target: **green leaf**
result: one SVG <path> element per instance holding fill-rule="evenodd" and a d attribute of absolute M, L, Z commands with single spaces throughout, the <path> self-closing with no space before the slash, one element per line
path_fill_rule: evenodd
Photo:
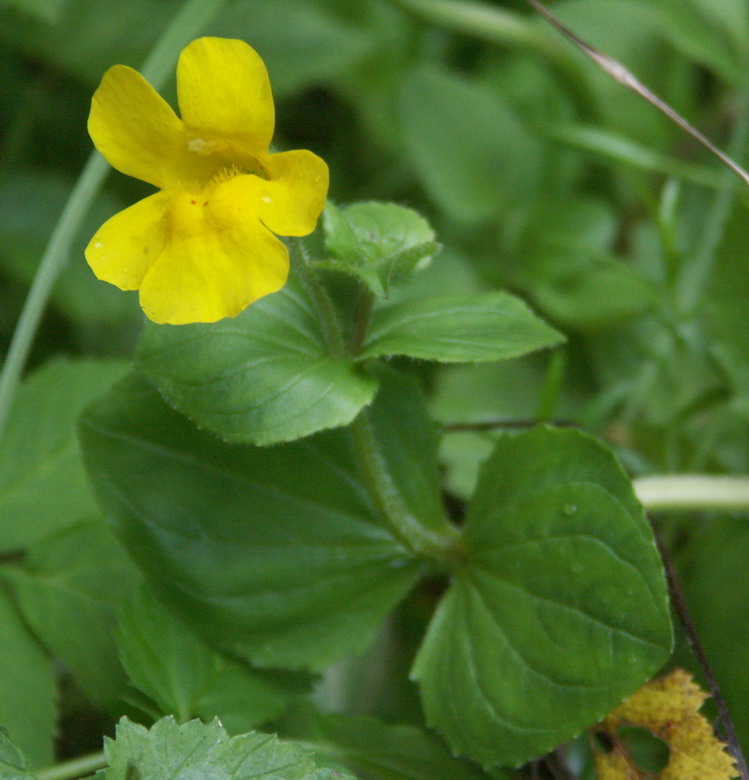
<path fill-rule="evenodd" d="M 363 280 L 375 295 L 382 298 L 387 296 L 391 287 L 407 282 L 414 271 L 426 267 L 439 248 L 433 231 L 425 219 L 414 211 L 392 203 L 365 202 L 339 209 L 329 202 L 324 213 L 325 240 L 326 248 L 336 258 L 331 261 L 320 261 L 317 265 L 356 276 Z"/>
<path fill-rule="evenodd" d="M 28 378 L 19 389 L 11 413 L 7 430 L 0 443 L 0 550 L 11 551 L 21 548 L 57 529 L 67 526 L 83 517 L 96 515 L 97 508 L 88 488 L 75 432 L 75 422 L 81 410 L 123 373 L 123 364 L 112 361 L 54 359 Z"/>
<path fill-rule="evenodd" d="M 0 6 L 8 6 L 29 15 L 49 23 L 56 22 L 59 18 L 65 5 L 68 0 L 1 0 Z"/>
<path fill-rule="evenodd" d="M 24 754 L 32 768 L 44 766 L 52 762 L 53 756 L 57 690 L 53 666 L 37 641 L 24 624 L 15 606 L 4 590 L 0 588 L 0 704 L 0 725 L 6 727 L 13 741 Z"/>
<path fill-rule="evenodd" d="M 706 2 L 702 0 L 660 0 L 657 11 L 662 20 L 663 33 L 689 59 L 704 64 L 723 79 L 734 80 L 740 75 L 740 59 L 747 31 L 747 18 L 746 7 L 738 0 L 710 0 Z"/>
<path fill-rule="evenodd" d="M 216 323 L 177 326 L 146 324 L 138 353 L 139 365 L 171 405 L 197 423 L 228 441 L 264 445 L 297 439 L 324 429 L 345 425 L 372 399 L 377 387 L 376 381 L 344 357 L 334 357 L 327 353 L 318 318 L 310 301 L 300 286 L 292 280 L 283 290 L 258 301 L 237 317 Z"/>
<path fill-rule="evenodd" d="M 505 292 L 491 292 L 482 294 L 413 299 L 383 307 L 375 311 L 359 359 L 365 359 L 382 356 L 403 355 L 415 358 L 445 362 L 480 362 L 514 358 L 542 348 L 553 346 L 561 342 L 563 337 L 529 310 L 521 300 Z"/>
<path fill-rule="evenodd" d="M 137 377 L 130 377 L 84 413 L 81 432 L 87 466 L 99 497 L 129 551 L 165 602 L 208 639 L 263 666 L 322 668 L 343 655 L 363 649 L 390 608 L 399 601 L 418 576 L 421 563 L 384 528 L 358 478 L 347 430 L 330 431 L 298 442 L 273 448 L 229 447 L 193 426 L 163 403 L 157 392 Z M 410 475 L 398 474 L 398 484 Z"/>
<path fill-rule="evenodd" d="M 252 732 L 231 738 L 217 721 L 207 724 L 194 720 L 179 726 L 172 717 L 158 720 L 149 730 L 122 717 L 118 725 L 115 740 L 105 739 L 105 751 L 110 767 L 96 774 L 105 780 L 192 780 L 199 777 L 209 780 L 333 780 L 337 775 L 329 770 L 316 770 L 312 753 L 297 746 L 279 743 L 276 736 Z M 353 780 L 351 776 L 338 775 L 339 780 Z"/>
<path fill-rule="evenodd" d="M 422 67 L 405 78 L 400 104 L 406 149 L 427 190 L 449 215 L 462 222 L 474 223 L 494 217 L 535 195 L 541 178 L 542 168 L 541 146 L 494 90 L 437 68 Z"/>
<path fill-rule="evenodd" d="M 33 780 L 32 776 L 26 773 L 27 763 L 25 758 L 21 752 L 10 739 L 5 728 L 0 725 L 0 778 L 11 780 Z"/>
<path fill-rule="evenodd" d="M 142 587 L 134 597 L 123 605 L 120 615 L 118 642 L 123 664 L 133 685 L 157 704 L 161 715 L 173 714 L 180 723 L 196 717 L 207 722 L 217 717 L 231 734 L 242 733 L 281 713 L 291 697 L 305 692 L 307 686 L 305 677 L 257 671 L 212 649 L 181 621 L 161 604 L 147 587 Z"/>
<path fill-rule="evenodd" d="M 347 715 L 323 715 L 304 701 L 284 722 L 284 735 L 301 741 L 314 749 L 319 762 L 324 762 L 334 768 L 342 766 L 364 777 L 376 780 L 486 780 L 490 777 L 476 765 L 453 756 L 445 743 L 433 732 L 411 725 L 391 725 L 370 717 Z M 505 775 L 490 775 L 498 780 Z"/>
<path fill-rule="evenodd" d="M 473 502 L 469 506 L 465 530 L 469 561 L 439 605 L 413 668 L 413 676 L 421 684 L 427 720 L 444 733 L 453 749 L 486 765 L 517 765 L 543 753 L 597 721 L 658 670 L 669 657 L 672 641 L 665 582 L 651 531 L 625 475 L 608 450 L 594 440 L 579 433 L 541 428 L 516 437 L 503 437 L 483 469 Z"/>
<path fill-rule="evenodd" d="M 26 621 L 46 647 L 64 663 L 81 689 L 94 704 L 105 709 L 113 709 L 118 705 L 125 686 L 125 675 L 119 662 L 113 636 L 116 606 L 132 592 L 139 576 L 136 568 L 101 520 L 80 522 L 51 535 L 31 546 L 22 566 L 9 572 L 15 597 Z"/>
<path fill-rule="evenodd" d="M 560 257 L 550 256 L 546 263 L 535 269 L 534 299 L 540 309 L 568 327 L 580 330 L 599 329 L 632 317 L 654 307 L 658 300 L 658 289 L 647 277 L 615 258 L 590 258 L 560 266 Z"/>

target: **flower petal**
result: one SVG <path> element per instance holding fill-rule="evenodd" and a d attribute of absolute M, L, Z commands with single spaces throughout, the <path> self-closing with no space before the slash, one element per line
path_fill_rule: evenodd
<path fill-rule="evenodd" d="M 164 218 L 168 197 L 163 193 L 157 193 L 138 202 L 107 220 L 90 241 L 85 251 L 85 257 L 97 277 L 124 290 L 138 289 L 144 276 L 156 261 L 166 242 L 167 232 Z"/>
<path fill-rule="evenodd" d="M 177 70 L 178 101 L 182 118 L 188 129 L 196 137 L 191 141 L 197 149 L 202 141 L 210 148 L 211 136 L 238 141 L 251 155 L 265 154 L 273 135 L 275 116 L 271 89 L 266 68 L 260 56 L 242 40 L 205 37 L 191 42 L 180 54 Z"/>
<path fill-rule="evenodd" d="M 162 188 L 172 180 L 170 170 L 176 157 L 187 144 L 183 125 L 172 109 L 137 71 L 122 65 L 115 65 L 106 72 L 93 97 L 88 123 L 88 131 L 96 147 L 113 167 L 125 174 Z"/>
<path fill-rule="evenodd" d="M 305 150 L 296 150 L 271 155 L 261 160 L 270 177 L 270 181 L 254 175 L 238 176 L 222 185 L 220 189 L 222 197 L 233 197 L 239 202 L 251 204 L 259 218 L 267 228 L 279 235 L 290 236 L 304 236 L 314 231 L 318 219 L 325 205 L 329 181 L 328 167 L 324 161 L 312 152 Z"/>
<path fill-rule="evenodd" d="M 154 322 L 168 324 L 184 324 L 198 322 L 213 322 L 226 317 L 236 316 L 252 302 L 283 287 L 286 281 L 289 267 L 288 252 L 283 243 L 256 221 L 249 224 L 209 228 L 191 235 L 173 235 L 156 263 L 146 275 L 140 289 L 140 301 L 145 314 Z"/>

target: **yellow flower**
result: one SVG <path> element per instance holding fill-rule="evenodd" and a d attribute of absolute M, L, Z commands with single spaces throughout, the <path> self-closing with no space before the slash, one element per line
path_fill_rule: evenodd
<path fill-rule="evenodd" d="M 181 119 L 138 72 L 120 64 L 109 69 L 93 97 L 88 127 L 93 143 L 115 169 L 156 186 L 159 191 L 110 218 L 99 230 L 86 248 L 86 258 L 97 277 L 124 290 L 140 289 L 140 303 L 149 319 L 159 323 L 211 322 L 238 314 L 252 302 L 283 287 L 287 279 L 289 263 L 286 246 L 274 235 L 301 236 L 311 233 L 324 206 L 328 184 L 328 170 L 324 161 L 306 149 L 272 154 L 268 152 L 274 129 L 274 105 L 266 69 L 258 54 L 242 40 L 203 38 L 194 41 L 181 52 L 177 69 L 177 88 Z"/>

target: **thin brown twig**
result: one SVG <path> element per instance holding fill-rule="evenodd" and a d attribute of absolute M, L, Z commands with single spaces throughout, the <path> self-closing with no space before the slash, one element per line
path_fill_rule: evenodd
<path fill-rule="evenodd" d="M 538 0 L 525 0 L 532 8 L 595 63 L 615 81 L 644 99 L 702 145 L 736 175 L 745 184 L 749 186 L 749 174 L 730 157 L 719 149 L 701 132 L 635 77 L 628 69 L 615 59 L 605 54 L 581 38 L 563 23 Z"/>
<path fill-rule="evenodd" d="M 749 770 L 728 708 L 705 652 L 702 646 L 675 569 L 667 549 L 659 533 L 653 525 L 653 531 L 663 564 L 674 608 L 685 631 L 692 650 L 697 659 L 712 694 L 725 735 L 728 747 L 736 763 L 741 780 L 749 780 Z"/>

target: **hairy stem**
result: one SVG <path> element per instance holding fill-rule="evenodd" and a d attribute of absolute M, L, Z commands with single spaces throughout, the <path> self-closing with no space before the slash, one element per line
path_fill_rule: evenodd
<path fill-rule="evenodd" d="M 56 281 L 68 258 L 71 244 L 81 225 L 109 170 L 109 166 L 97 151 L 89 158 L 70 195 L 51 235 L 18 321 L 0 377 L 0 439 L 3 434 L 16 388 L 24 368 L 43 314 Z M 187 0 L 168 26 L 144 63 L 142 74 L 156 87 L 162 85 L 173 68 L 177 53 L 220 9 L 227 0 Z"/>
<path fill-rule="evenodd" d="M 413 516 L 403 501 L 397 486 L 394 482 L 376 440 L 366 408 L 359 414 L 350 427 L 361 475 L 381 517 L 387 521 L 394 535 L 406 546 L 414 552 L 436 560 L 458 564 L 462 558 L 461 535 L 456 530 L 452 533 L 438 534 L 424 527 L 418 519 Z"/>
<path fill-rule="evenodd" d="M 349 344 L 349 352 L 352 356 L 356 356 L 361 350 L 364 340 L 366 336 L 375 299 L 374 294 L 370 291 L 366 290 L 361 295 L 357 304 L 355 313 L 353 330 Z"/>
<path fill-rule="evenodd" d="M 320 323 L 326 345 L 330 353 L 341 358 L 346 352 L 346 347 L 338 315 L 335 307 L 326 288 L 320 282 L 315 272 L 309 265 L 309 259 L 305 248 L 300 239 L 294 238 L 290 240 L 291 254 L 291 261 L 294 268 L 299 274 L 311 298 Z"/>
<path fill-rule="evenodd" d="M 377 442 L 367 410 L 363 409 L 349 427 L 351 433 L 359 469 L 369 494 L 378 513 L 396 538 L 412 551 L 437 560 L 454 562 L 460 558 L 460 533 L 438 534 L 424 527 L 418 519 L 412 515 L 404 503 Z M 292 262 L 306 287 L 316 309 L 327 346 L 332 355 L 344 356 L 347 351 L 339 318 L 334 305 L 326 289 L 320 282 L 314 270 L 309 265 L 308 258 L 301 241 L 295 239 L 290 242 Z M 354 334 L 355 339 L 363 340 L 369 318 L 368 309 L 372 306 L 362 299 Z"/>

